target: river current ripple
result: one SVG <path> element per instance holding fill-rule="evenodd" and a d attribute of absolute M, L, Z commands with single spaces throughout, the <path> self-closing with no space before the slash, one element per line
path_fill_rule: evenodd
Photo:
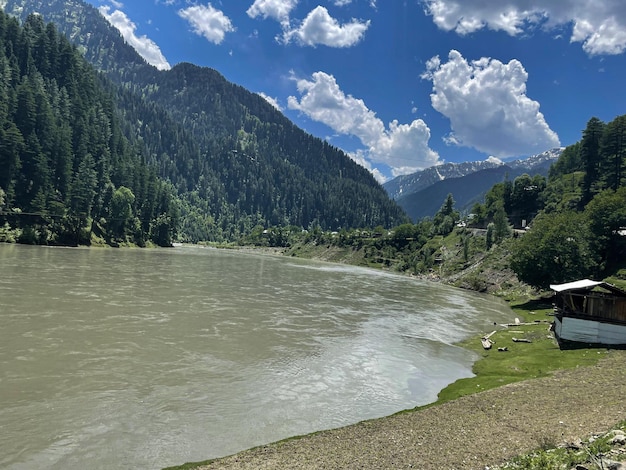
<path fill-rule="evenodd" d="M 493 322 L 509 321 L 512 313 L 504 303 L 490 297 L 378 271 L 278 257 L 195 247 L 169 249 L 76 249 L 0 245 L 0 467 L 15 470 L 38 468 L 63 469 L 156 468 L 231 454 L 243 449 L 295 435 L 342 426 L 432 402 L 440 389 L 459 378 L 470 376 L 474 355 L 452 344 L 470 335 L 490 330 Z"/>

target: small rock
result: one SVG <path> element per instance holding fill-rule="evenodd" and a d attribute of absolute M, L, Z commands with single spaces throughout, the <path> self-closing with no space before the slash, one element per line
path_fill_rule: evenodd
<path fill-rule="evenodd" d="M 614 445 L 625 445 L 626 443 L 626 435 L 622 434 L 616 434 L 610 441 L 610 443 Z"/>
<path fill-rule="evenodd" d="M 606 461 L 604 462 L 605 466 L 602 468 L 606 468 L 608 470 L 626 470 L 626 464 L 619 462 L 610 461 Z"/>

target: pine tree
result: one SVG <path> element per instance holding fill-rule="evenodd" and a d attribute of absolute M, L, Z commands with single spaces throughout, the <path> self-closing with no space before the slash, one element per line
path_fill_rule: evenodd
<path fill-rule="evenodd" d="M 511 226 L 510 226 L 506 212 L 503 205 L 499 205 L 495 212 L 493 222 L 494 226 L 493 233 L 494 243 L 500 243 L 503 239 L 511 236 L 512 232 Z"/>
<path fill-rule="evenodd" d="M 581 159 L 585 172 L 585 177 L 583 181 L 583 191 L 582 204 L 585 205 L 592 199 L 594 191 L 594 186 L 599 174 L 601 157 L 600 152 L 600 144 L 604 130 L 605 124 L 597 118 L 593 117 L 588 122 L 586 128 L 583 132 L 580 149 L 581 155 Z"/>
<path fill-rule="evenodd" d="M 626 174 L 626 116 L 620 116 L 607 124 L 601 142 L 601 155 L 599 180 L 600 179 L 604 188 L 611 189 L 615 191 L 621 187 Z"/>

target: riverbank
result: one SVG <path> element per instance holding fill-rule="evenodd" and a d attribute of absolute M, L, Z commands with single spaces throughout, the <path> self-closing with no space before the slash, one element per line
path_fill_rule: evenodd
<path fill-rule="evenodd" d="M 594 365 L 557 371 L 546 377 L 510 384 L 443 403 L 345 427 L 287 440 L 242 452 L 232 456 L 182 468 L 203 470 L 226 469 L 330 469 L 400 468 L 480 470 L 500 464 L 518 455 L 536 449 L 587 438 L 592 434 L 609 430 L 619 421 L 626 419 L 623 392 L 626 387 L 626 376 L 623 372 L 626 351 L 598 351 L 590 352 L 602 358 Z"/>
<path fill-rule="evenodd" d="M 621 390 L 626 389 L 626 375 L 622 372 L 626 352 L 597 349 L 561 350 L 548 329 L 553 307 L 548 299 L 528 300 L 524 297 L 510 302 L 519 324 L 509 327 L 494 325 L 494 347 L 487 351 L 482 348 L 479 335 L 459 345 L 478 354 L 480 358 L 473 367 L 475 377 L 457 381 L 440 392 L 438 402 L 419 409 L 410 410 L 388 417 L 300 437 L 252 449 L 232 456 L 196 464 L 189 464 L 179 468 L 216 469 L 289 468 L 370 468 L 479 469 L 500 464 L 520 454 L 552 445 L 588 438 L 590 434 L 608 430 L 619 421 L 626 419 Z M 331 257 L 306 256 L 337 262 L 343 254 L 333 252 Z M 526 340 L 521 342 L 512 341 L 514 337 Z"/>

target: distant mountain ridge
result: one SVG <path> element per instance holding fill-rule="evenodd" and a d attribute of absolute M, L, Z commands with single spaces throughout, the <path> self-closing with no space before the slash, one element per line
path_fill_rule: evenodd
<path fill-rule="evenodd" d="M 564 148 L 554 148 L 527 158 L 506 162 L 493 157 L 482 161 L 455 163 L 446 163 L 438 165 L 407 175 L 397 177 L 383 184 L 384 188 L 393 199 L 398 200 L 411 194 L 422 190 L 440 181 L 453 178 L 459 178 L 487 169 L 505 166 L 518 170 L 540 174 L 546 174 L 552 163 L 557 161 Z"/>
<path fill-rule="evenodd" d="M 452 194 L 455 201 L 456 208 L 462 212 L 467 212 L 475 202 L 480 201 L 486 192 L 494 185 L 508 178 L 512 180 L 525 173 L 533 176 L 539 174 L 547 177 L 550 166 L 558 159 L 564 148 L 555 148 L 530 157 L 509 162 L 502 162 L 494 158 L 479 162 L 449 163 L 428 168 L 416 173 L 399 177 L 385 184 L 385 188 L 388 192 L 401 206 L 413 222 L 425 217 L 432 217 L 440 208 L 448 194 Z"/>

